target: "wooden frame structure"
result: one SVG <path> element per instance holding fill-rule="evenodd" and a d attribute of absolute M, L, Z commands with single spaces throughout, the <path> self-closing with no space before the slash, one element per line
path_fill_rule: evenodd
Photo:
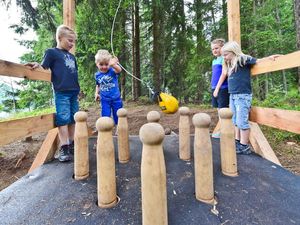
<path fill-rule="evenodd" d="M 45 131 L 49 131 L 47 136 L 34 161 L 29 171 L 30 172 L 42 164 L 47 160 L 53 158 L 56 149 L 58 144 L 58 130 L 54 125 L 54 118 L 53 114 L 39 116 L 9 121 L 0 122 L 0 146 L 7 144 L 19 138 L 28 136 Z M 280 163 L 266 139 L 263 135 L 258 125 L 260 124 L 300 134 L 300 112 L 298 111 L 275 109 L 257 107 L 253 107 L 250 113 L 251 127 L 250 140 L 255 151 L 263 157 L 279 165 Z M 31 70 L 23 65 L 1 60 L 0 61 L 0 74 L 6 76 L 16 77 L 34 80 L 51 81 L 51 76 L 49 71 L 41 70 Z M 300 50 L 292 53 L 282 56 L 274 61 L 264 61 L 254 66 L 251 71 L 253 76 L 264 73 L 296 67 L 300 67 Z M 240 31 L 240 7 L 239 0 L 228 0 L 228 32 L 230 41 L 234 40 L 241 44 Z M 74 29 L 75 25 L 75 0 L 63 0 L 64 19 L 64 23 Z M 75 47 L 71 50 L 74 54 Z M 88 134 L 92 134 L 91 128 Z"/>

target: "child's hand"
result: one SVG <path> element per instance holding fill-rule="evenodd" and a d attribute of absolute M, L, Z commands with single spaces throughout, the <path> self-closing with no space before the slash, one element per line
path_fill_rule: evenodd
<path fill-rule="evenodd" d="M 283 55 L 277 54 L 276 55 L 272 55 L 267 58 L 273 61 L 275 61 L 275 59 Z"/>
<path fill-rule="evenodd" d="M 95 93 L 95 99 L 93 100 L 98 101 L 100 100 L 100 98 L 99 94 Z"/>
<path fill-rule="evenodd" d="M 218 90 L 216 88 L 213 93 L 213 96 L 216 98 L 218 95 Z"/>
<path fill-rule="evenodd" d="M 31 68 L 29 69 L 33 70 L 40 67 L 40 64 L 36 62 L 31 62 L 24 65 L 26 66 L 30 66 Z"/>
<path fill-rule="evenodd" d="M 109 66 L 113 66 L 118 64 L 119 62 L 118 58 L 116 57 L 114 57 L 110 60 L 109 65 Z"/>

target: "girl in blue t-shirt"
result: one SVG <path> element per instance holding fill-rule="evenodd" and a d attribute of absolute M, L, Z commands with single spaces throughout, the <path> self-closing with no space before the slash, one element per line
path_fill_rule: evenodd
<path fill-rule="evenodd" d="M 249 114 L 251 106 L 252 97 L 251 80 L 251 67 L 263 59 L 256 59 L 248 55 L 243 54 L 240 47 L 238 43 L 234 41 L 232 41 L 225 44 L 222 48 L 222 54 L 224 58 L 223 70 L 226 71 L 221 76 L 213 94 L 214 96 L 218 96 L 219 90 L 223 82 L 228 75 L 228 91 L 230 95 L 230 108 L 233 113 L 232 121 L 235 126 L 236 152 L 239 154 L 250 154 L 251 152 L 249 141 L 250 130 L 249 119 Z M 279 55 L 273 55 L 266 58 L 271 60 L 275 60 Z"/>
<path fill-rule="evenodd" d="M 221 108 L 225 108 L 229 106 L 229 97 L 227 80 L 224 81 L 221 86 L 219 92 L 218 96 L 213 96 L 213 93 L 221 76 L 223 69 L 222 71 L 222 66 L 224 62 L 224 60 L 221 54 L 221 49 L 224 45 L 225 41 L 224 39 L 216 39 L 211 42 L 211 49 L 212 53 L 215 58 L 212 62 L 212 75 L 211 80 L 212 106 L 219 109 Z M 213 139 L 214 138 L 220 138 L 220 130 L 219 130 L 212 134 Z"/>
<path fill-rule="evenodd" d="M 96 84 L 95 95 L 95 101 L 100 99 L 101 103 L 101 116 L 110 117 L 112 112 L 115 124 L 119 123 L 118 122 L 118 118 L 117 113 L 118 109 L 122 108 L 123 105 L 119 89 L 118 80 L 119 73 L 123 70 L 121 68 L 118 64 L 118 58 L 114 57 L 106 50 L 99 50 L 95 56 L 95 62 L 97 67 L 99 71 L 95 75 Z"/>

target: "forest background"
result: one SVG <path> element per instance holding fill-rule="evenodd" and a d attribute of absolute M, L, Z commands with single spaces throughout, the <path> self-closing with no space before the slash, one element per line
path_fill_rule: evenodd
<path fill-rule="evenodd" d="M 155 91 L 159 90 L 170 93 L 176 97 L 182 104 L 210 104 L 211 99 L 210 82 L 212 56 L 209 43 L 215 38 L 227 38 L 227 4 L 225 0 L 129 0 L 123 0 L 117 17 L 113 34 L 113 43 L 114 51 L 123 66 L 152 87 Z M 273 54 L 285 54 L 293 52 L 300 48 L 300 0 L 244 0 L 240 2 L 241 26 L 241 39 L 243 52 L 258 58 Z M 76 29 L 77 35 L 76 54 L 79 70 L 79 77 L 83 102 L 92 102 L 94 97 L 94 90 L 95 86 L 94 75 L 96 68 L 94 61 L 94 56 L 99 48 L 111 51 L 111 41 L 112 24 L 119 0 L 76 0 Z M 56 47 L 55 36 L 56 27 L 62 23 L 62 0 L 35 0 L 35 8 L 30 0 L 15 0 L 22 11 L 21 23 L 10 26 L 14 31 L 20 35 L 20 43 L 33 51 L 23 55 L 20 60 L 24 63 L 34 61 L 41 62 L 44 53 L 47 48 Z M 257 76 L 252 79 L 254 98 L 254 105 L 296 110 L 300 110 L 300 69 L 296 68 Z M 24 109 L 31 110 L 45 108 L 53 105 L 53 99 L 51 85 L 45 82 L 24 80 L 16 81 L 18 89 L 12 89 L 6 83 L 1 83 L 1 94 L 0 111 L 12 112 Z M 120 78 L 120 86 L 123 100 L 135 100 L 148 98 L 149 92 L 142 83 L 123 72 Z M 22 40 L 22 36 L 30 27 L 37 33 L 37 40 Z M 0 0 L 2 5 L 9 7 L 11 0 Z"/>

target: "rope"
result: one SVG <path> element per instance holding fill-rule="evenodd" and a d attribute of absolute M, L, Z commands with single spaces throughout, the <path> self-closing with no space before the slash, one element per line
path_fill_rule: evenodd
<path fill-rule="evenodd" d="M 114 52 L 113 45 L 113 37 L 115 22 L 119 9 L 121 5 L 122 0 L 119 0 L 118 6 L 115 13 L 112 25 L 111 31 L 111 35 L 110 39 L 112 55 L 115 57 L 116 57 Z M 117 64 L 128 74 L 134 78 L 139 81 L 147 87 L 151 93 L 152 94 L 154 94 L 154 92 L 150 86 L 149 83 L 147 83 L 139 78 L 135 76 L 127 70 L 119 63 Z"/>

